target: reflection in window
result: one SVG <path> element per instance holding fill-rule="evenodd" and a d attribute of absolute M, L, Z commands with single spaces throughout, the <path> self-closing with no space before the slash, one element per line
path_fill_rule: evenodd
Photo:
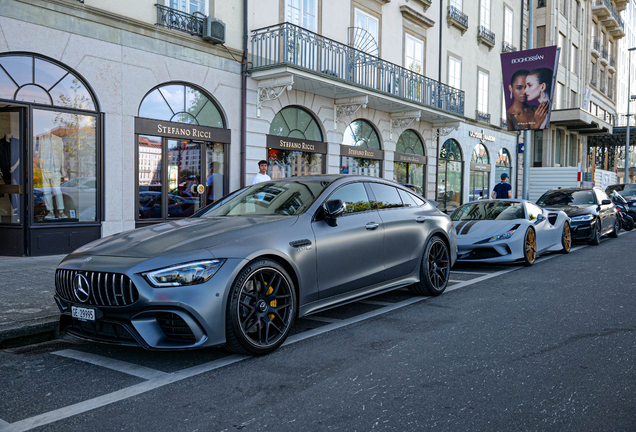
<path fill-rule="evenodd" d="M 437 199 L 439 202 L 439 208 L 443 210 L 448 210 L 456 208 L 461 204 L 462 186 L 463 166 L 461 149 L 456 140 L 448 139 L 442 146 L 438 163 L 438 182 Z"/>
<path fill-rule="evenodd" d="M 36 223 L 79 221 L 95 221 L 97 197 L 96 180 L 97 171 L 96 126 L 96 117 L 87 115 L 54 111 L 37 110 L 33 111 L 33 187 L 34 219 Z"/>
<path fill-rule="evenodd" d="M 182 84 L 168 84 L 155 89 L 148 94 L 141 103 L 139 110 L 139 116 L 147 118 L 200 125 L 219 128 L 225 128 L 223 119 L 217 106 L 203 92 L 190 86 Z"/>
<path fill-rule="evenodd" d="M 380 161 L 378 160 L 358 158 L 341 156 L 340 159 L 340 173 L 343 174 L 362 175 L 380 177 Z"/>
<path fill-rule="evenodd" d="M 398 207 L 404 207 L 398 191 L 395 187 L 390 186 L 382 184 L 374 183 L 370 183 L 370 186 L 375 196 L 375 200 L 372 207 L 378 209 L 386 209 Z"/>
<path fill-rule="evenodd" d="M 422 142 L 418 135 L 414 131 L 410 130 L 405 130 L 400 136 L 396 145 L 396 151 L 403 153 L 420 155 L 424 156 L 424 147 Z"/>
<path fill-rule="evenodd" d="M 372 149 L 380 149 L 380 140 L 374 128 L 367 122 L 363 120 L 356 120 L 349 125 L 345 131 L 342 144 Z"/>
<path fill-rule="evenodd" d="M 362 212 L 371 210 L 371 205 L 365 187 L 363 183 L 353 183 L 341 187 L 330 196 L 330 200 L 340 199 L 345 203 L 346 207 L 345 214 Z"/>
<path fill-rule="evenodd" d="M 94 99 L 87 87 L 77 76 L 64 68 L 41 58 L 30 55 L 10 55 L 0 56 L 0 97 L 28 102 L 93 111 L 97 110 Z"/>
<path fill-rule="evenodd" d="M 162 139 L 158 137 L 139 135 L 138 150 L 139 164 L 138 168 L 139 202 L 139 219 L 160 218 L 162 215 L 162 194 L 161 190 L 162 180 L 161 176 L 162 166 Z"/>
<path fill-rule="evenodd" d="M 489 158 L 488 153 L 486 147 L 482 144 L 477 144 L 474 148 L 472 153 L 471 162 L 478 163 L 489 164 Z"/>

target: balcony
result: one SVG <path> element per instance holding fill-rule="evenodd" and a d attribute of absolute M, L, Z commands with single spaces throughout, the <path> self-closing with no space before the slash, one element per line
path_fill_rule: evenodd
<path fill-rule="evenodd" d="M 502 44 L 502 53 L 507 53 L 514 52 L 518 51 L 516 47 L 510 43 L 505 41 Z"/>
<path fill-rule="evenodd" d="M 608 52 L 606 47 L 605 46 L 601 46 L 600 53 L 600 62 L 603 66 L 607 66 L 608 64 Z"/>
<path fill-rule="evenodd" d="M 624 11 L 629 3 L 629 0 L 615 0 L 616 7 L 619 12 Z"/>
<path fill-rule="evenodd" d="M 195 36 L 203 37 L 204 19 L 205 15 L 201 14 L 193 15 L 165 6 L 156 3 L 157 11 L 157 21 L 156 25 L 165 28 L 177 30 Z"/>
<path fill-rule="evenodd" d="M 614 55 L 611 54 L 609 60 L 608 72 L 615 73 L 616 71 L 616 61 Z"/>
<path fill-rule="evenodd" d="M 447 11 L 447 19 L 448 27 L 454 26 L 460 30 L 463 35 L 468 28 L 468 16 L 458 9 L 452 6 L 448 6 Z"/>
<path fill-rule="evenodd" d="M 382 59 L 289 23 L 283 23 L 253 31 L 251 41 L 252 64 L 249 70 L 251 78 L 257 81 L 286 79 L 285 87 L 330 98 L 368 97 L 367 107 L 388 112 L 401 112 L 409 110 L 422 110 L 422 120 L 434 122 L 458 119 L 448 114 L 464 115 L 464 92 Z"/>
<path fill-rule="evenodd" d="M 605 19 L 611 15 L 611 10 L 612 6 L 610 0 L 594 0 L 592 7 L 592 13 L 601 20 Z"/>
<path fill-rule="evenodd" d="M 571 131 L 575 131 L 582 135 L 592 135 L 597 134 L 612 133 L 613 119 L 608 115 L 604 116 L 597 116 L 581 108 L 572 108 L 570 109 L 554 110 L 551 112 L 550 123 L 555 126 L 565 126 Z"/>
<path fill-rule="evenodd" d="M 601 24 L 607 28 L 608 30 L 612 30 L 618 26 L 618 21 L 620 18 L 618 13 L 614 5 L 611 5 L 610 14 L 605 18 L 601 20 Z"/>
<path fill-rule="evenodd" d="M 620 16 L 617 16 L 617 23 L 619 24 L 608 32 L 614 37 L 615 41 L 616 40 L 623 38 L 625 35 L 624 27 L 624 23 Z"/>
<path fill-rule="evenodd" d="M 478 37 L 477 35 L 478 43 L 483 43 L 489 47 L 489 52 L 495 45 L 495 34 L 485 27 L 484 26 L 480 26 L 478 32 Z"/>
<path fill-rule="evenodd" d="M 601 50 L 600 47 L 600 41 L 598 37 L 594 36 L 592 39 L 591 54 L 596 58 L 600 57 Z"/>
<path fill-rule="evenodd" d="M 476 110 L 476 120 L 487 123 L 490 123 L 491 115 L 488 113 L 483 112 L 478 110 Z"/>

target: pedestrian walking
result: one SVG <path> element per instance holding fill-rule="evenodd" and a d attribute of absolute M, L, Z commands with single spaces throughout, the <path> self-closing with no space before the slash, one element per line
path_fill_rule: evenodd
<path fill-rule="evenodd" d="M 259 169 L 259 173 L 256 174 L 253 179 L 251 183 L 252 185 L 266 181 L 267 181 L 271 180 L 270 176 L 266 174 L 268 166 L 268 162 L 266 160 L 262 160 L 258 162 Z"/>
<path fill-rule="evenodd" d="M 501 173 L 501 182 L 495 186 L 491 195 L 493 199 L 505 199 L 512 198 L 512 188 L 508 181 L 509 177 L 507 173 Z"/>

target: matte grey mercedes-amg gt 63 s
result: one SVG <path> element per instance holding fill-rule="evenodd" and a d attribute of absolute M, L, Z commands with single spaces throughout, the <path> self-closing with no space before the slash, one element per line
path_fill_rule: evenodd
<path fill-rule="evenodd" d="M 450 269 L 456 259 L 456 236 L 450 218 L 423 199 L 396 183 L 376 178 L 356 176 L 327 175 L 288 178 L 252 185 L 228 195 L 188 218 L 112 235 L 82 247 L 66 257 L 56 271 L 56 301 L 61 311 L 60 329 L 81 338 L 139 346 L 149 349 L 183 349 L 223 345 L 238 353 L 259 355 L 271 352 L 284 342 L 296 318 L 382 292 L 406 286 L 416 295 L 440 295 L 447 286 Z"/>

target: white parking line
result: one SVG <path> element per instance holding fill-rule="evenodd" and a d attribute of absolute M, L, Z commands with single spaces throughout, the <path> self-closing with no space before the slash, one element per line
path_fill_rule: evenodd
<path fill-rule="evenodd" d="M 0 421 L 0 432 L 13 432 L 24 431 L 52 423 L 127 399 L 152 390 L 204 373 L 208 372 L 251 358 L 250 356 L 230 355 L 229 356 L 200 365 L 169 374 L 165 373 L 160 376 L 126 388 L 82 402 L 15 422 L 10 424 Z M 285 346 L 362 321 L 429 299 L 429 297 L 415 297 L 351 318 L 334 322 L 318 328 L 290 336 L 283 346 Z M 447 292 L 452 291 L 508 273 L 524 268 L 520 266 L 493 273 L 483 273 L 469 272 L 473 274 L 482 274 L 483 276 L 456 284 L 447 288 Z M 559 254 L 552 254 L 536 261 L 538 263 L 559 256 Z M 319 318 L 324 321 L 329 318 L 307 316 L 308 320 Z M 588 246 L 584 245 L 572 249 L 572 251 L 579 250 Z"/>
<path fill-rule="evenodd" d="M 161 377 L 169 374 L 157 370 L 102 356 L 78 351 L 70 349 L 63 350 L 52 352 L 52 354 L 72 359 L 81 361 L 131 375 L 148 380 Z"/>

